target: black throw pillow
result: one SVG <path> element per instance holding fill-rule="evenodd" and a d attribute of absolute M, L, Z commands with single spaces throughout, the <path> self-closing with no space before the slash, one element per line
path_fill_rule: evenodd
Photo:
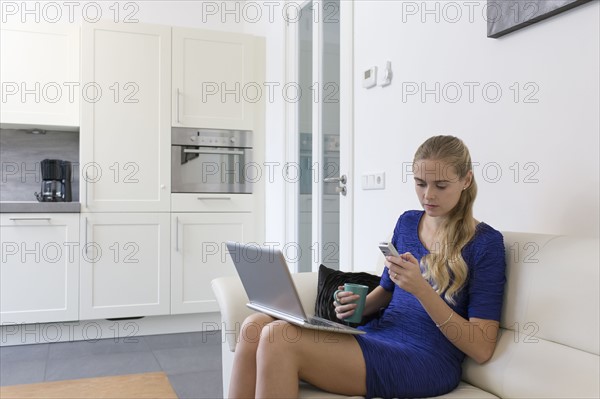
<path fill-rule="evenodd" d="M 369 273 L 361 272 L 344 272 L 332 269 L 320 264 L 318 279 L 318 288 L 315 309 L 315 315 L 322 318 L 337 322 L 343 322 L 336 317 L 335 309 L 333 305 L 333 294 L 338 288 L 346 283 L 352 283 L 365 285 L 369 287 L 369 293 L 379 285 L 380 281 L 380 277 Z M 350 323 L 353 326 L 363 325 L 373 318 L 378 314 L 368 317 L 364 317 L 360 324 Z"/>

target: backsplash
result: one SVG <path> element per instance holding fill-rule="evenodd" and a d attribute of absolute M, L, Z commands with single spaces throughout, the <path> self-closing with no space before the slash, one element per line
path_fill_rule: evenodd
<path fill-rule="evenodd" d="M 37 201 L 34 193 L 40 191 L 41 183 L 41 173 L 40 162 L 44 159 L 59 159 L 69 161 L 73 164 L 72 198 L 73 202 L 79 202 L 79 134 L 74 132 L 48 131 L 44 134 L 33 134 L 26 130 L 0 129 L 0 160 L 1 168 L 0 191 L 0 201 Z"/>

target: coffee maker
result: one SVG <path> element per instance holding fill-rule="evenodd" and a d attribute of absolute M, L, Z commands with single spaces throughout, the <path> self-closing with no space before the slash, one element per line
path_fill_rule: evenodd
<path fill-rule="evenodd" d="M 41 189 L 40 193 L 34 193 L 39 202 L 72 202 L 72 190 L 71 186 L 72 174 L 72 163 L 68 161 L 52 159 L 45 159 L 41 161 L 41 170 L 42 176 Z"/>

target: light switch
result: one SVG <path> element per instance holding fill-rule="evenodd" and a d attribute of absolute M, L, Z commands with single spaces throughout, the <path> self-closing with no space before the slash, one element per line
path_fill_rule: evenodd
<path fill-rule="evenodd" d="M 385 189 L 385 172 L 375 173 L 365 174 L 361 176 L 362 188 L 364 190 L 378 190 Z"/>
<path fill-rule="evenodd" d="M 362 175 L 361 180 L 361 185 L 363 190 L 365 190 L 369 189 L 368 175 Z"/>

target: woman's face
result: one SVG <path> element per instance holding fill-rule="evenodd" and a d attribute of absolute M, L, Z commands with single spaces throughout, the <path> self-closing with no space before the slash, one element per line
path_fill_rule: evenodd
<path fill-rule="evenodd" d="M 425 159 L 414 162 L 414 175 L 416 192 L 420 202 L 428 216 L 433 217 L 445 217 L 457 204 L 463 190 L 471 184 L 472 174 L 470 170 L 465 178 L 460 179 L 454 167 L 443 161 Z"/>

